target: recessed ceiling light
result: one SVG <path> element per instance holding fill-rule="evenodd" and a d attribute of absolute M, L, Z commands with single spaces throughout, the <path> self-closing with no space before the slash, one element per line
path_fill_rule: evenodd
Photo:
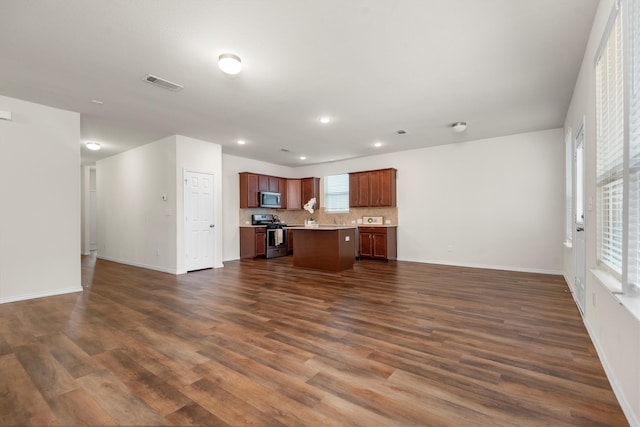
<path fill-rule="evenodd" d="M 234 75 L 239 73 L 242 69 L 241 59 L 237 55 L 229 53 L 224 53 L 219 56 L 219 60 L 218 65 L 221 70 L 227 74 Z"/>
<path fill-rule="evenodd" d="M 374 145 L 374 147 L 381 147 L 383 145 L 382 142 L 375 142 Z"/>
<path fill-rule="evenodd" d="M 237 140 L 237 144 L 240 145 L 244 145 L 245 143 L 245 141 L 243 140 Z"/>
<path fill-rule="evenodd" d="M 308 158 L 305 156 L 300 156 L 299 159 L 301 160 L 305 160 Z"/>
<path fill-rule="evenodd" d="M 88 149 L 94 151 L 100 150 L 101 146 L 100 143 L 93 141 L 87 141 L 85 144 Z"/>
<path fill-rule="evenodd" d="M 320 117 L 319 122 L 323 124 L 327 124 L 331 122 L 331 118 L 327 116 L 322 116 L 324 117 Z"/>

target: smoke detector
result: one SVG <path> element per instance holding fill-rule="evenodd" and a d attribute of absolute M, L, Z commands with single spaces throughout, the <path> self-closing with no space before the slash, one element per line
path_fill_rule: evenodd
<path fill-rule="evenodd" d="M 160 77 L 149 74 L 147 74 L 144 78 L 145 81 L 154 85 L 173 91 L 178 91 L 183 89 L 183 86 L 169 81 Z"/>

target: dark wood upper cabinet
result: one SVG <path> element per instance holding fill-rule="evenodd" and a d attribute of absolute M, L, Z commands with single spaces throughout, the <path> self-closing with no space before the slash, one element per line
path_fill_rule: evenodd
<path fill-rule="evenodd" d="M 279 187 L 279 179 L 278 177 L 268 176 L 268 189 L 267 191 L 276 193 L 280 192 Z"/>
<path fill-rule="evenodd" d="M 244 172 L 239 174 L 240 176 L 240 208 L 255 208 L 259 207 L 259 175 L 251 173 Z"/>
<path fill-rule="evenodd" d="M 258 175 L 259 179 L 259 191 L 262 192 L 269 192 L 269 176 L 265 175 Z"/>
<path fill-rule="evenodd" d="M 301 197 L 301 179 L 287 179 L 286 182 L 287 205 L 287 209 L 292 210 L 298 210 L 302 208 Z"/>
<path fill-rule="evenodd" d="M 315 209 L 318 209 L 320 205 L 320 201 L 319 184 L 320 178 L 312 177 L 301 179 L 301 202 L 303 206 L 312 198 L 316 197 L 316 204 Z"/>
<path fill-rule="evenodd" d="M 350 173 L 349 179 L 350 185 L 350 207 L 396 207 L 396 169 L 383 169 L 377 170 Z"/>
<path fill-rule="evenodd" d="M 281 195 L 281 205 L 282 209 L 287 209 L 288 192 L 287 185 L 287 179 L 283 178 L 278 178 L 278 191 Z"/>

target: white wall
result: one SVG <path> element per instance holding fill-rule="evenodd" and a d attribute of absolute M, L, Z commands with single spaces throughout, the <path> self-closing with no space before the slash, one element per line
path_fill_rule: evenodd
<path fill-rule="evenodd" d="M 98 257 L 114 261 L 172 273 L 177 273 L 176 181 L 176 136 L 171 136 L 102 160 L 97 161 L 97 229 Z M 167 201 L 162 200 L 162 194 L 167 195 Z"/>
<path fill-rule="evenodd" d="M 557 129 L 374 156 L 293 169 L 294 176 L 323 176 L 340 173 L 391 167 L 398 169 L 397 198 L 399 224 L 398 231 L 398 258 L 402 260 L 525 271 L 558 273 L 562 272 L 562 251 L 560 245 L 563 238 L 563 137 L 561 129 Z M 229 199 L 228 203 L 238 205 L 236 200 Z"/>
<path fill-rule="evenodd" d="M 176 138 L 176 159 L 176 180 L 177 216 L 178 220 L 177 225 L 177 274 L 186 273 L 184 221 L 180 220 L 184 215 L 183 205 L 184 195 L 184 188 L 183 181 L 184 171 L 211 173 L 214 177 L 215 205 L 214 209 L 215 221 L 214 235 L 215 239 L 215 249 L 214 267 L 218 268 L 223 266 L 223 231 L 226 227 L 223 218 L 223 209 L 222 154 L 220 145 L 179 135 Z"/>
<path fill-rule="evenodd" d="M 607 290 L 590 272 L 596 265 L 596 211 L 586 209 L 585 216 L 586 263 L 587 268 L 586 281 L 586 290 L 587 300 L 584 319 L 615 392 L 624 410 L 632 425 L 640 425 L 640 346 L 640 321 Z M 574 137 L 583 119 L 585 120 L 585 151 L 586 199 L 596 200 L 596 188 L 595 181 L 596 171 L 595 104 L 595 55 L 604 31 L 614 0 L 602 0 L 595 18 L 583 61 L 565 122 L 565 133 L 571 127 Z M 574 277 L 574 254 L 572 249 L 565 248 L 565 276 L 571 281 Z"/>
<path fill-rule="evenodd" d="M 215 214 L 217 219 L 222 218 L 222 162 L 221 147 L 217 144 L 178 135 L 174 135 L 102 160 L 97 162 L 98 224 L 98 257 L 114 261 L 177 274 L 186 273 L 183 212 L 184 193 L 183 188 L 183 174 L 185 170 L 213 174 L 215 182 Z M 216 232 L 214 267 L 222 267 L 222 233 Z M 216 227 L 221 229 L 225 226 L 221 221 L 217 221 Z M 166 194 L 166 200 L 161 199 Z"/>
<path fill-rule="evenodd" d="M 80 114 L 11 98 L 0 96 L 0 110 L 13 112 L 13 121 L 0 121 L 0 189 L 2 208 L 0 212 L 0 303 L 63 293 L 81 291 L 79 246 L 80 238 L 80 177 L 78 173 L 80 162 Z"/>

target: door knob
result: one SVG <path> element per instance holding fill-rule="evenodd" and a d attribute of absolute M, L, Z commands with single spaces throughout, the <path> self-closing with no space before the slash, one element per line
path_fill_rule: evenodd
<path fill-rule="evenodd" d="M 210 228 L 214 228 L 216 226 L 214 224 L 210 224 L 209 226 Z"/>
<path fill-rule="evenodd" d="M 584 229 L 583 227 L 577 227 L 576 230 L 577 232 L 581 232 L 585 230 Z"/>

